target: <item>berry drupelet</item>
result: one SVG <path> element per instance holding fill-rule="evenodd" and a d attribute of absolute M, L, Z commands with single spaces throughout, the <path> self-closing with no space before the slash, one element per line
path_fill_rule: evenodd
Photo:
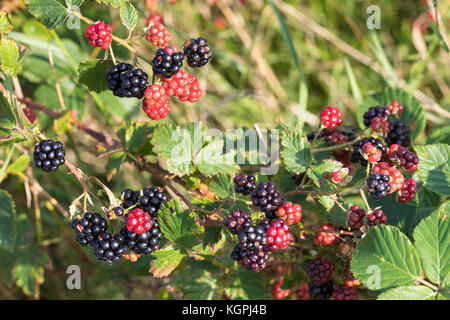
<path fill-rule="evenodd" d="M 268 244 L 268 238 L 266 232 L 262 226 L 254 226 L 252 225 L 245 228 L 238 233 L 239 243 L 240 248 L 246 251 L 252 251 L 252 252 L 261 250 L 266 248 Z"/>
<path fill-rule="evenodd" d="M 129 247 L 125 244 L 125 240 L 124 236 L 120 234 L 112 235 L 108 232 L 103 232 L 105 233 L 100 234 L 97 239 L 93 242 L 93 248 L 95 256 L 109 266 L 119 261 L 122 256 L 128 251 Z"/>
<path fill-rule="evenodd" d="M 363 138 L 358 141 L 354 146 L 353 152 L 351 158 L 351 162 L 355 163 L 359 161 L 362 166 L 367 166 L 368 161 L 363 157 L 362 152 L 362 148 L 364 144 L 370 143 L 375 149 L 380 150 L 382 154 L 386 154 L 386 148 L 382 143 L 381 141 L 375 138 L 371 137 L 368 138 Z"/>
<path fill-rule="evenodd" d="M 369 189 L 368 191 L 371 198 L 375 200 L 379 200 L 387 196 L 391 189 L 391 186 L 389 185 L 390 179 L 391 178 L 387 175 L 382 174 L 378 173 L 373 173 L 367 180 L 366 182 Z"/>
<path fill-rule="evenodd" d="M 191 39 L 186 41 L 183 46 L 184 55 L 186 56 L 188 63 L 189 67 L 201 67 L 207 64 L 212 57 L 212 53 L 209 47 L 206 39 L 202 38 L 198 38 L 196 39 Z"/>
<path fill-rule="evenodd" d="M 65 163 L 65 151 L 61 142 L 47 139 L 49 140 L 41 140 L 35 147 L 33 152 L 35 166 L 45 172 L 56 171 L 59 167 Z"/>
<path fill-rule="evenodd" d="M 249 175 L 245 174 L 241 174 L 233 178 L 236 193 L 241 193 L 245 195 L 249 194 L 256 189 L 256 184 L 255 186 L 256 179 L 254 175 L 249 174 Z"/>
<path fill-rule="evenodd" d="M 250 214 L 247 212 L 243 211 L 239 209 L 235 209 L 224 218 L 223 223 L 231 233 L 236 234 L 237 234 L 244 229 L 251 226 L 252 224 L 252 220 Z"/>
<path fill-rule="evenodd" d="M 112 91 L 114 95 L 119 97 L 134 98 L 142 99 L 148 83 L 148 76 L 145 72 L 138 68 L 133 69 L 132 64 L 123 63 L 119 63 L 119 64 L 112 66 L 106 76 L 108 83 L 108 88 Z"/>
<path fill-rule="evenodd" d="M 398 144 L 404 147 L 406 147 L 410 146 L 411 142 L 410 136 L 410 132 L 409 128 L 404 122 L 400 121 L 390 121 L 389 126 L 389 131 L 386 140 L 387 145 L 390 146 L 394 144 Z"/>
<path fill-rule="evenodd" d="M 282 198 L 280 193 L 278 189 L 274 183 L 270 182 L 262 182 L 258 184 L 257 189 L 252 192 L 252 199 L 253 205 L 260 207 L 261 211 L 265 212 L 269 212 L 276 211 L 282 204 Z"/>
<path fill-rule="evenodd" d="M 156 56 L 153 60 L 153 72 L 165 78 L 170 78 L 179 72 L 183 64 L 184 55 L 183 52 L 178 52 L 177 46 L 166 46 L 168 47 L 158 49 L 156 52 Z"/>
<path fill-rule="evenodd" d="M 75 231 L 77 235 L 76 240 L 80 245 L 85 246 L 93 243 L 93 241 L 97 239 L 98 235 L 106 232 L 107 226 L 107 221 L 98 214 L 90 212 L 86 212 L 81 219 L 74 219 L 72 222 L 72 227 Z"/>

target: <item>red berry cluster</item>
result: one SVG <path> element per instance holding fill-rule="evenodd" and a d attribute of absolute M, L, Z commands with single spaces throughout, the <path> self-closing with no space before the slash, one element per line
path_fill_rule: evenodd
<path fill-rule="evenodd" d="M 147 30 L 147 34 L 146 38 L 149 42 L 158 47 L 165 47 L 169 45 L 172 39 L 172 37 L 169 31 L 163 24 L 159 23 L 152 26 Z"/>
<path fill-rule="evenodd" d="M 402 114 L 403 110 L 403 105 L 400 104 L 398 100 L 393 100 L 387 108 L 391 115 L 396 115 L 400 116 Z"/>
<path fill-rule="evenodd" d="M 288 225 L 296 224 L 300 222 L 301 218 L 301 213 L 302 207 L 298 204 L 294 204 L 291 202 L 286 202 L 279 208 L 277 212 L 278 216 L 286 221 Z"/>
<path fill-rule="evenodd" d="M 100 21 L 88 26 L 85 35 L 86 38 L 89 42 L 91 46 L 95 46 L 99 47 L 103 49 L 108 49 L 112 40 L 111 32 L 112 32 L 111 26 Z"/>
<path fill-rule="evenodd" d="M 385 118 L 381 117 L 374 117 L 372 120 L 371 124 L 371 128 L 374 132 L 378 132 L 387 133 L 389 130 L 389 123 Z"/>
<path fill-rule="evenodd" d="M 364 159 L 368 160 L 371 163 L 375 163 L 379 161 L 381 159 L 382 155 L 382 151 L 377 148 L 374 146 L 369 142 L 363 145 L 361 149 L 361 154 L 363 155 Z"/>
<path fill-rule="evenodd" d="M 375 164 L 373 168 L 372 173 L 379 173 L 384 175 L 388 175 L 390 177 L 390 181 L 388 183 L 391 187 L 389 194 L 390 194 L 398 190 L 402 187 L 404 180 L 404 176 L 394 167 L 385 162 L 381 162 L 376 164 Z"/>
<path fill-rule="evenodd" d="M 282 219 L 275 219 L 271 221 L 264 219 L 261 223 L 267 233 L 268 251 L 274 251 L 286 248 L 292 239 L 292 237 L 289 231 L 289 227 L 287 223 Z"/>
<path fill-rule="evenodd" d="M 387 219 L 382 209 L 377 209 L 372 212 L 369 213 L 367 217 L 368 222 L 368 226 L 374 226 L 378 224 L 385 224 Z"/>
<path fill-rule="evenodd" d="M 308 285 L 307 283 L 303 283 L 295 293 L 296 293 L 298 301 L 299 300 L 308 300 L 310 299 L 309 294 L 309 290 Z"/>
<path fill-rule="evenodd" d="M 402 146 L 397 144 L 392 144 L 389 149 L 389 160 L 396 164 L 401 166 L 410 172 L 416 170 L 418 166 L 419 160 L 415 152 L 409 150 Z"/>
<path fill-rule="evenodd" d="M 348 286 L 347 284 L 336 284 L 334 288 L 333 295 L 333 299 L 336 300 L 357 300 L 357 295 L 356 288 L 352 286 Z"/>
<path fill-rule="evenodd" d="M 411 201 L 415 199 L 415 195 L 417 191 L 417 188 L 415 180 L 411 179 L 407 179 L 409 180 L 405 180 L 399 192 L 398 202 L 405 203 Z"/>
<path fill-rule="evenodd" d="M 348 215 L 347 224 L 351 229 L 358 229 L 362 227 L 364 223 L 364 218 L 366 214 L 365 210 L 356 205 L 353 205 L 350 209 L 350 211 Z"/>
<path fill-rule="evenodd" d="M 339 109 L 334 107 L 328 106 L 328 107 L 324 109 L 320 112 L 320 116 L 323 128 L 324 127 L 333 130 L 338 126 L 339 126 L 343 123 L 342 113 Z"/>
<path fill-rule="evenodd" d="M 291 290 L 289 289 L 284 289 L 286 290 L 281 289 L 281 287 L 283 284 L 283 279 L 279 279 L 272 287 L 272 291 L 273 295 L 276 300 L 281 300 L 285 298 L 290 294 Z"/>
<path fill-rule="evenodd" d="M 131 232 L 133 232 L 137 234 L 141 234 L 151 229 L 152 225 L 151 218 L 149 214 L 145 212 L 141 209 L 135 209 L 130 213 L 129 213 L 126 219 L 126 229 Z"/>
<path fill-rule="evenodd" d="M 314 238 L 314 242 L 316 245 L 323 246 L 331 246 L 335 244 L 339 241 L 336 231 L 340 230 L 331 223 L 325 223 L 320 226 L 321 231 L 317 232 Z"/>
<path fill-rule="evenodd" d="M 161 85 L 157 84 L 151 84 L 146 90 L 144 94 L 144 98 L 142 106 L 143 111 L 148 115 L 148 117 L 154 120 L 158 120 L 163 119 L 167 117 L 171 110 L 170 103 L 167 95 L 164 89 Z"/>
<path fill-rule="evenodd" d="M 183 102 L 187 101 L 191 102 L 195 102 L 200 98 L 202 94 L 202 90 L 200 89 L 197 77 L 188 74 L 183 70 L 181 70 L 171 78 L 163 78 L 162 84 L 165 89 L 168 96 L 178 96 L 179 100 Z"/>

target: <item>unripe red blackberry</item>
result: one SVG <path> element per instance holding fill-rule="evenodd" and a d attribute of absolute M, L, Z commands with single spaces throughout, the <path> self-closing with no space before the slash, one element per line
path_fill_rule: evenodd
<path fill-rule="evenodd" d="M 364 218 L 366 214 L 365 210 L 356 205 L 353 205 L 350 209 L 350 210 L 347 221 L 347 225 L 352 229 L 358 229 L 362 227 L 364 223 Z"/>
<path fill-rule="evenodd" d="M 401 189 L 399 190 L 399 194 L 398 201 L 402 203 L 406 203 L 407 202 L 412 201 L 415 199 L 415 195 L 417 191 L 417 188 L 416 183 L 414 179 L 407 179 L 409 180 L 405 180 L 403 184 Z"/>
<path fill-rule="evenodd" d="M 34 163 L 36 167 L 46 172 L 56 171 L 59 167 L 65 163 L 65 151 L 63 145 L 60 141 L 55 141 L 49 139 L 41 141 L 35 145 L 33 154 L 34 158 Z"/>
<path fill-rule="evenodd" d="M 268 246 L 268 238 L 266 232 L 262 226 L 254 226 L 252 225 L 245 228 L 238 233 L 239 243 L 240 248 L 246 251 L 252 251 L 252 252 L 264 249 Z"/>
<path fill-rule="evenodd" d="M 196 39 L 191 39 L 186 41 L 183 46 L 184 54 L 187 59 L 189 67 L 201 67 L 207 64 L 212 57 L 212 53 L 209 47 L 206 39 L 202 38 L 198 38 Z"/>
<path fill-rule="evenodd" d="M 367 179 L 366 183 L 369 189 L 368 190 L 370 197 L 375 200 L 379 200 L 387 196 L 390 191 L 391 187 L 389 184 L 390 178 L 388 175 L 384 175 L 379 173 L 374 173 Z"/>
<path fill-rule="evenodd" d="M 128 231 L 133 232 L 139 234 L 141 234 L 151 229 L 152 226 L 151 219 L 150 215 L 142 210 L 143 209 L 136 208 L 126 216 L 126 227 Z"/>
<path fill-rule="evenodd" d="M 371 128 L 374 132 L 380 132 L 385 133 L 389 131 L 389 122 L 386 120 L 380 117 L 376 117 L 372 119 Z"/>
<path fill-rule="evenodd" d="M 338 235 L 337 235 L 336 231 L 339 231 L 339 229 L 331 223 L 326 223 L 321 225 L 320 225 L 319 229 L 325 231 L 321 231 L 317 232 L 314 238 L 314 242 L 316 245 L 323 246 L 331 246 L 335 244 L 339 241 Z M 331 231 L 332 232 L 327 232 L 327 231 Z"/>
<path fill-rule="evenodd" d="M 281 287 L 283 284 L 283 279 L 279 279 L 272 287 L 272 293 L 274 297 L 275 300 L 281 300 L 285 298 L 290 294 L 291 290 L 289 289 L 284 289 L 286 290 L 281 289 Z"/>
<path fill-rule="evenodd" d="M 400 116 L 403 111 L 403 105 L 400 104 L 398 100 L 393 100 L 388 107 L 389 112 L 393 115 L 397 115 Z"/>
<path fill-rule="evenodd" d="M 368 214 L 367 218 L 369 227 L 374 226 L 378 224 L 385 224 L 387 219 L 384 213 L 381 209 L 378 209 Z"/>
<path fill-rule="evenodd" d="M 336 300 L 357 300 L 357 292 L 355 287 L 348 286 L 345 284 L 337 284 L 339 285 L 335 285 L 333 293 L 333 299 Z"/>
<path fill-rule="evenodd" d="M 378 173 L 389 176 L 390 180 L 388 183 L 391 187 L 389 192 L 387 193 L 390 194 L 398 190 L 402 187 L 404 180 L 404 178 L 400 171 L 399 171 L 394 167 L 385 162 L 381 162 L 376 164 L 375 164 L 373 168 L 372 173 Z"/>
<path fill-rule="evenodd" d="M 256 179 L 254 175 L 250 174 L 248 175 L 243 173 L 239 175 L 234 177 L 233 180 L 235 187 L 236 194 L 237 193 L 241 193 L 245 195 L 249 194 L 256 189 L 256 184 L 255 186 Z"/>
<path fill-rule="evenodd" d="M 381 151 L 382 155 L 386 153 L 386 148 L 381 142 L 381 141 L 372 137 L 368 137 L 370 138 L 363 138 L 358 141 L 354 146 L 353 152 L 351 157 L 351 161 L 354 163 L 359 161 L 362 166 L 367 166 L 368 160 L 363 157 L 362 153 L 362 148 L 365 144 L 369 143 L 375 148 Z"/>
<path fill-rule="evenodd" d="M 246 269 L 250 270 L 255 273 L 257 273 L 262 270 L 267 266 L 267 262 L 269 258 L 268 250 L 262 249 L 252 252 L 244 250 L 238 245 L 237 245 L 231 254 L 231 258 L 236 261 Z"/>
<path fill-rule="evenodd" d="M 137 234 L 129 231 L 124 227 L 120 232 L 124 237 L 125 244 L 130 248 L 128 249 L 132 251 L 136 254 L 142 254 L 147 255 L 159 249 L 159 244 L 163 236 L 156 218 L 152 218 L 151 221 L 152 225 L 151 229 L 141 234 Z"/>
<path fill-rule="evenodd" d="M 402 146 L 398 144 L 392 144 L 389 149 L 389 160 L 401 166 L 410 172 L 416 170 L 419 164 L 419 160 L 416 153 L 412 151 L 408 151 L 407 149 Z"/>
<path fill-rule="evenodd" d="M 309 283 L 308 285 L 309 293 L 310 300 L 329 300 L 331 297 L 333 293 L 334 288 L 334 284 L 333 281 L 328 281 L 322 285 L 318 286 L 313 283 Z"/>
<path fill-rule="evenodd" d="M 371 163 L 375 163 L 381 160 L 382 154 L 381 150 L 380 150 L 375 147 L 369 142 L 367 142 L 362 146 L 361 151 L 362 154 L 364 159 L 368 160 Z"/>
<path fill-rule="evenodd" d="M 235 209 L 224 218 L 223 223 L 228 229 L 231 233 L 236 234 L 237 234 L 244 229 L 251 226 L 252 225 L 252 221 L 251 217 L 249 213 L 241 210 L 239 209 Z"/>
<path fill-rule="evenodd" d="M 277 219 L 271 220 L 267 219 L 263 219 L 259 224 L 264 228 L 267 233 L 268 251 L 274 251 L 284 249 L 288 246 L 290 241 L 292 240 L 292 236 L 289 231 L 289 225 L 282 219 Z"/>
<path fill-rule="evenodd" d="M 265 212 L 276 211 L 282 204 L 282 198 L 280 193 L 278 189 L 274 183 L 270 182 L 262 182 L 258 184 L 257 189 L 252 192 L 252 199 L 253 205 L 260 207 L 261 211 Z"/>
<path fill-rule="evenodd" d="M 157 84 L 152 84 L 145 90 L 143 102 L 142 107 L 143 111 L 147 114 L 148 117 L 154 120 L 158 120 L 166 118 L 171 111 L 170 102 L 168 97 L 165 92 L 165 89 L 161 85 Z"/>
<path fill-rule="evenodd" d="M 329 129 L 334 130 L 336 127 L 341 125 L 343 121 L 342 117 L 342 113 L 339 109 L 334 107 L 328 106 L 328 107 L 324 109 L 320 112 L 320 116 L 322 124 L 322 126 Z"/>
<path fill-rule="evenodd" d="M 335 267 L 334 266 L 330 259 L 318 257 L 309 263 L 307 270 L 309 276 L 312 284 L 316 286 L 322 285 L 328 282 L 330 279 Z"/>
<path fill-rule="evenodd" d="M 107 224 L 106 220 L 102 218 L 99 214 L 90 212 L 86 212 L 81 219 L 74 219 L 72 222 L 72 227 L 76 233 L 76 240 L 80 245 L 85 246 L 92 243 L 102 233 L 106 232 L 107 228 Z"/>
<path fill-rule="evenodd" d="M 164 24 L 164 19 L 162 14 L 157 12 L 152 12 L 150 16 L 146 18 L 146 26 L 149 26 L 151 23 L 156 25 L 159 24 Z"/>
<path fill-rule="evenodd" d="M 301 213 L 302 207 L 298 204 L 294 204 L 291 202 L 285 202 L 277 211 L 277 215 L 281 218 L 283 219 L 290 225 L 299 223 L 301 219 Z"/>
<path fill-rule="evenodd" d="M 308 285 L 307 283 L 303 283 L 296 292 L 297 300 L 308 300 L 310 299 L 309 294 L 309 290 Z"/>
<path fill-rule="evenodd" d="M 150 27 L 147 31 L 147 33 L 146 40 L 158 47 L 164 47 L 169 45 L 172 39 L 172 37 L 168 29 L 162 24 L 155 24 L 154 26 Z"/>
<path fill-rule="evenodd" d="M 89 25 L 86 31 L 85 36 L 89 42 L 91 46 L 95 46 L 99 47 L 103 49 L 108 49 L 112 40 L 112 34 L 111 36 L 112 31 L 111 26 L 101 21 L 99 21 L 94 24 Z"/>

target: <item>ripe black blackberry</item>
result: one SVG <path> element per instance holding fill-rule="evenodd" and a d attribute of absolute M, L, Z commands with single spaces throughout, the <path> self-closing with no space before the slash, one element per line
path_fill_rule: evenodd
<path fill-rule="evenodd" d="M 151 219 L 152 224 L 152 228 L 149 230 L 141 234 L 137 234 L 129 231 L 124 227 L 119 233 L 124 237 L 125 244 L 128 246 L 130 250 L 137 254 L 142 254 L 147 255 L 159 249 L 159 243 L 163 236 L 159 226 L 159 224 L 155 218 Z"/>
<path fill-rule="evenodd" d="M 252 221 L 251 217 L 249 213 L 241 210 L 240 209 L 236 209 L 227 215 L 223 221 L 223 223 L 228 229 L 231 233 L 236 234 L 237 234 L 244 229 L 252 225 Z"/>
<path fill-rule="evenodd" d="M 374 118 L 377 117 L 381 118 L 387 121 L 389 120 L 390 114 L 389 110 L 385 107 L 379 106 L 373 106 L 375 107 L 370 107 L 367 112 L 365 112 L 363 116 L 364 120 L 363 122 L 366 127 L 370 127 Z"/>
<path fill-rule="evenodd" d="M 183 52 L 176 52 L 177 48 L 172 46 L 170 47 L 161 48 L 156 51 L 156 55 L 153 61 L 153 73 L 160 75 L 165 78 L 170 78 L 177 73 L 182 68 L 184 56 Z"/>
<path fill-rule="evenodd" d="M 309 276 L 312 284 L 316 286 L 320 286 L 324 284 L 329 281 L 334 270 L 334 266 L 330 259 L 318 257 L 309 263 L 307 270 Z"/>
<path fill-rule="evenodd" d="M 238 233 L 239 243 L 240 248 L 246 251 L 252 252 L 261 250 L 267 247 L 268 243 L 267 238 L 267 234 L 265 230 L 262 226 L 254 226 L 252 225 L 247 227 Z"/>
<path fill-rule="evenodd" d="M 391 190 L 391 186 L 387 183 L 391 180 L 390 179 L 389 175 L 385 175 L 378 173 L 373 173 L 367 180 L 366 182 L 369 189 L 369 194 L 373 200 L 379 200 L 387 196 L 390 190 Z"/>
<path fill-rule="evenodd" d="M 140 99 L 144 98 L 144 93 L 148 83 L 148 76 L 145 72 L 138 68 L 133 69 L 132 64 L 123 63 L 119 63 L 119 64 L 112 66 L 106 76 L 108 83 L 108 88 L 112 91 L 115 96 L 122 97 L 132 98 L 133 97 Z"/>
<path fill-rule="evenodd" d="M 267 250 L 263 249 L 258 250 L 254 252 L 250 252 L 242 249 L 238 244 L 231 254 L 231 258 L 236 261 L 245 268 L 250 270 L 255 273 L 256 273 L 262 270 L 266 267 L 269 256 Z"/>
<path fill-rule="evenodd" d="M 403 146 L 404 147 L 408 147 L 411 143 L 409 127 L 403 122 L 401 121 L 390 121 L 389 124 L 389 131 L 386 138 L 386 143 L 390 146 L 393 144 L 398 144 Z"/>
<path fill-rule="evenodd" d="M 60 141 L 54 141 L 49 139 L 47 140 L 43 140 L 36 144 L 34 150 L 34 160 L 35 166 L 45 172 L 56 171 L 59 167 L 65 163 L 65 151 L 63 145 Z"/>
<path fill-rule="evenodd" d="M 184 54 L 187 59 L 189 67 L 201 67 L 207 64 L 212 57 L 212 53 L 209 47 L 206 39 L 202 38 L 198 38 L 196 39 L 192 39 L 185 41 L 183 48 Z"/>
<path fill-rule="evenodd" d="M 257 189 L 252 192 L 252 199 L 253 205 L 260 207 L 261 211 L 265 212 L 276 211 L 282 204 L 282 198 L 280 193 L 278 189 L 274 183 L 270 182 L 262 182 L 258 184 Z"/>
<path fill-rule="evenodd" d="M 139 208 L 148 213 L 152 216 L 155 217 L 161 206 L 164 201 L 167 201 L 168 198 L 166 194 L 164 193 L 162 188 L 152 187 L 148 188 L 145 188 L 141 191 L 134 191 L 130 189 L 123 191 L 121 196 L 123 201 L 122 206 L 126 209 L 133 206 L 137 204 L 136 208 Z"/>
<path fill-rule="evenodd" d="M 106 232 L 107 228 L 107 224 L 106 220 L 102 218 L 99 214 L 90 212 L 86 212 L 81 219 L 74 219 L 72 222 L 72 227 L 76 232 L 76 240 L 80 245 L 85 246 L 94 242 L 100 234 Z"/>
<path fill-rule="evenodd" d="M 386 152 L 386 146 L 383 145 L 381 141 L 375 138 L 371 137 L 367 138 L 363 138 L 358 141 L 354 146 L 353 152 L 351 158 L 351 162 L 355 163 L 359 161 L 362 166 L 367 166 L 368 161 L 364 158 L 362 154 L 361 155 L 362 146 L 367 143 L 371 143 L 373 147 L 374 147 L 381 151 L 383 156 Z"/>
<path fill-rule="evenodd" d="M 256 180 L 255 176 L 254 176 L 250 174 L 249 175 L 245 174 L 241 174 L 235 177 L 234 177 L 233 181 L 235 185 L 235 190 L 237 193 L 241 193 L 245 195 L 247 195 L 251 192 L 256 189 L 256 185 L 255 184 Z"/>
<path fill-rule="evenodd" d="M 128 251 L 129 247 L 126 245 L 124 236 L 120 234 L 112 235 L 108 232 L 103 232 L 105 233 L 100 234 L 97 239 L 93 243 L 93 248 L 95 256 L 109 266 L 119 261 L 122 256 Z"/>
<path fill-rule="evenodd" d="M 329 281 L 324 284 L 320 286 L 316 286 L 312 283 L 309 283 L 308 286 L 309 292 L 309 296 L 311 300 L 329 300 L 333 294 L 334 289 L 334 285 L 333 281 Z"/>

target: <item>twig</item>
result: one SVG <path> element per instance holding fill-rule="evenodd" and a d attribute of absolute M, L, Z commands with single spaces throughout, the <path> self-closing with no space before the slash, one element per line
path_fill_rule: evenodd
<path fill-rule="evenodd" d="M 54 65 L 53 56 L 51 52 L 51 48 L 49 44 L 48 49 L 48 53 L 49 61 L 52 71 L 55 83 L 55 86 L 57 94 L 61 109 L 64 111 L 66 110 L 65 103 L 62 95 L 62 91 L 59 83 Z"/>

